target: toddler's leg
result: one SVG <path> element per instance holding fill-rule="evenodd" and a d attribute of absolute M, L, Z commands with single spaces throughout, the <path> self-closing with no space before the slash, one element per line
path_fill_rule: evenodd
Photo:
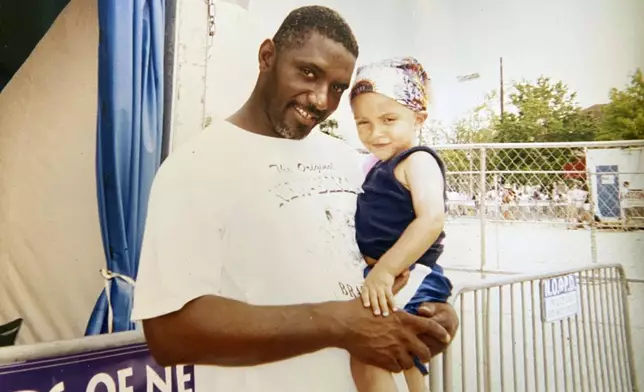
<path fill-rule="evenodd" d="M 373 366 L 365 364 L 352 357 L 351 358 L 351 372 L 358 392 L 398 392 L 395 382 L 391 373 L 383 369 Z"/>
<path fill-rule="evenodd" d="M 418 368 L 414 367 L 410 369 L 403 372 L 404 373 L 409 392 L 429 392 L 428 383 L 426 379 Z"/>

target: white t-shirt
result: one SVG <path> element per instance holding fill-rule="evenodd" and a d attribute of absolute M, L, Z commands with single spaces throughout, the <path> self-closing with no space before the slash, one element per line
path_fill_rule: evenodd
<path fill-rule="evenodd" d="M 361 158 L 357 152 L 341 141 L 317 132 L 298 142 L 251 134 L 224 121 L 212 125 L 168 158 L 157 175 L 152 190 L 134 301 L 133 320 L 142 320 L 176 311 L 193 299 L 209 293 L 258 305 L 294 304 L 351 299 L 351 293 L 362 283 L 363 260 L 355 243 L 354 220 L 357 193 L 362 181 Z M 275 363 L 245 368 L 196 366 L 196 391 L 292 392 L 311 391 L 356 391 L 351 378 L 347 352 L 337 349 L 326 349 L 315 353 Z M 406 389 L 398 376 L 401 392 Z"/>

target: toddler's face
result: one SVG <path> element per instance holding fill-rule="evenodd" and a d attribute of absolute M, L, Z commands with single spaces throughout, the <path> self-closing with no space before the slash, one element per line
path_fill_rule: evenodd
<path fill-rule="evenodd" d="M 353 99 L 351 104 L 360 139 L 367 149 L 380 160 L 387 160 L 399 153 L 414 146 L 417 139 L 417 131 L 426 118 L 426 113 L 417 113 L 388 97 L 375 93 L 363 93 Z"/>

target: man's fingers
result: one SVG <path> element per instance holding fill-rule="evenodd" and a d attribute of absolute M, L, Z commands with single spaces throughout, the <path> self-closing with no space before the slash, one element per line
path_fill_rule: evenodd
<path fill-rule="evenodd" d="M 429 348 L 417 336 L 413 336 L 410 340 L 409 345 L 409 352 L 415 357 L 419 358 L 422 363 L 428 363 L 431 359 L 431 352 Z"/>
<path fill-rule="evenodd" d="M 398 373 L 402 371 L 403 369 L 400 362 L 394 358 L 393 357 L 391 363 L 387 364 L 386 369 L 387 370 L 393 373 Z"/>
<path fill-rule="evenodd" d="M 376 290 L 377 289 L 370 289 L 370 296 L 371 304 L 373 311 L 374 315 L 379 315 L 381 314 L 381 310 L 379 304 L 378 294 Z"/>
<path fill-rule="evenodd" d="M 423 319 L 426 325 L 425 330 L 427 331 L 426 334 L 430 336 L 443 343 L 448 344 L 451 342 L 451 337 L 447 329 L 434 320 L 430 319 Z"/>
<path fill-rule="evenodd" d="M 401 371 L 410 369 L 415 366 L 412 356 L 408 354 L 410 353 L 404 352 L 405 353 L 400 353 L 398 361 L 399 365 L 400 363 Z"/>
<path fill-rule="evenodd" d="M 402 321 L 414 326 L 416 336 L 417 335 L 426 335 L 436 340 L 448 344 L 451 340 L 448 330 L 431 318 L 427 318 L 420 316 L 409 315 L 403 312 L 399 313 L 403 317 Z"/>
<path fill-rule="evenodd" d="M 436 303 L 423 303 L 418 309 L 418 314 L 424 317 L 430 318 L 434 316 L 436 313 Z"/>
<path fill-rule="evenodd" d="M 378 291 L 378 299 L 380 306 L 381 311 L 383 316 L 387 317 L 389 314 L 389 308 L 388 299 L 384 288 L 380 287 Z"/>
<path fill-rule="evenodd" d="M 421 316 L 433 319 L 453 334 L 457 331 L 459 324 L 458 316 L 451 305 L 444 303 L 424 303 L 419 307 L 418 314 Z"/>

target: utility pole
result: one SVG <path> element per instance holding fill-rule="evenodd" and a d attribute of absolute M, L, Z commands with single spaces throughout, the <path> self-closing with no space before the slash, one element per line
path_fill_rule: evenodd
<path fill-rule="evenodd" d="M 504 58 L 500 57 L 500 118 L 502 123 L 504 119 L 504 80 L 503 63 L 503 59 Z"/>
<path fill-rule="evenodd" d="M 470 148 L 466 155 L 469 162 L 469 171 L 468 175 L 469 179 L 469 197 L 473 199 L 474 197 L 474 164 L 473 166 L 474 153 L 470 145 Z M 480 73 L 473 73 L 471 74 L 457 76 L 457 80 L 460 82 L 465 82 L 474 80 L 480 78 Z M 471 124 L 468 128 L 467 143 L 471 145 L 473 142 L 473 134 Z"/>

